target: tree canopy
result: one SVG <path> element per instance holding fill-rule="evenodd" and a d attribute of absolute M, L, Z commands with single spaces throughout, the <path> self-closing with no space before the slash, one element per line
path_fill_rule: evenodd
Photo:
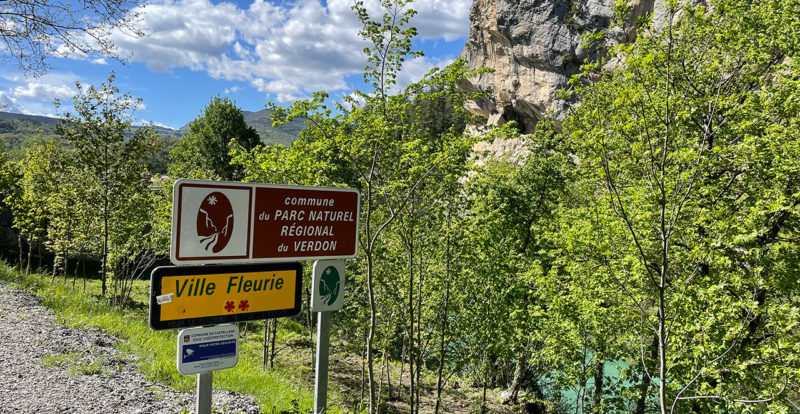
<path fill-rule="evenodd" d="M 106 294 L 106 280 L 109 269 L 109 252 L 116 244 L 109 245 L 114 236 L 114 229 L 128 214 L 128 208 L 132 206 L 131 199 L 149 188 L 149 176 L 142 162 L 152 156 L 158 143 L 154 130 L 145 128 L 136 130 L 130 139 L 124 138 L 132 123 L 132 113 L 140 102 L 127 94 L 122 94 L 114 84 L 115 76 L 112 72 L 107 81 L 98 88 L 91 85 L 84 90 L 79 83 L 76 88 L 81 92 L 73 98 L 74 113 L 64 113 L 57 127 L 58 132 L 72 147 L 77 166 L 89 180 L 88 197 L 93 209 L 100 214 L 100 254 L 102 266 L 103 294 Z"/>
<path fill-rule="evenodd" d="M 228 97 L 213 97 L 198 117 L 190 123 L 189 130 L 183 137 L 177 146 L 170 152 L 171 163 L 168 170 L 168 174 L 175 179 L 184 178 L 197 178 L 229 180 L 238 180 L 242 178 L 242 173 L 239 167 L 231 164 L 228 146 L 234 138 L 237 143 L 248 150 L 255 147 L 261 143 L 260 138 L 256 130 L 245 123 L 243 112 Z"/>

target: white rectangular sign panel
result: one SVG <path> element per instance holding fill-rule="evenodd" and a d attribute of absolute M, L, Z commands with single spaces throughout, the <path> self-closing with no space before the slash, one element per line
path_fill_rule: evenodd
<path fill-rule="evenodd" d="M 343 305 L 345 292 L 345 265 L 343 260 L 323 260 L 314 262 L 312 277 L 311 308 L 314 312 L 324 312 L 335 311 L 341 309 Z"/>
<path fill-rule="evenodd" d="M 189 375 L 231 368 L 238 364 L 238 344 L 239 330 L 237 326 L 232 324 L 222 324 L 209 327 L 195 328 L 190 328 L 180 331 L 178 335 L 177 352 L 177 369 L 183 375 Z"/>

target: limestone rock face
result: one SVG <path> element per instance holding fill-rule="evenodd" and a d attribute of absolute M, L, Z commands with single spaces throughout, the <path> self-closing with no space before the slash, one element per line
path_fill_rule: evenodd
<path fill-rule="evenodd" d="M 562 121 L 573 103 L 558 98 L 558 90 L 564 88 L 568 79 L 579 70 L 580 64 L 587 58 L 594 59 L 605 53 L 614 44 L 633 41 L 635 34 L 632 23 L 646 13 L 652 13 L 656 29 L 665 20 L 664 0 L 633 0 L 632 11 L 626 19 L 625 29 L 618 27 L 611 28 L 614 0 L 474 0 L 470 13 L 471 25 L 467 41 L 460 55 L 472 68 L 489 67 L 496 71 L 467 80 L 463 87 L 469 91 L 492 90 L 491 95 L 484 99 L 469 102 L 467 108 L 473 113 L 484 115 L 488 126 L 515 120 L 524 132 L 532 132 L 535 124 L 545 116 L 550 116 Z M 604 40 L 598 45 L 587 49 L 582 46 L 582 33 L 599 32 L 605 33 Z"/>

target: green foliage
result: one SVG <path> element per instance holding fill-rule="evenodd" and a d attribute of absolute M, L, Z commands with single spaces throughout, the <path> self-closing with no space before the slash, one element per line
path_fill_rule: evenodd
<path fill-rule="evenodd" d="M 127 94 L 121 94 L 118 88 L 113 84 L 115 76 L 112 72 L 99 89 L 90 86 L 84 90 L 80 84 L 76 85 L 80 93 L 73 98 L 75 114 L 65 113 L 57 126 L 58 133 L 72 145 L 76 166 L 86 178 L 76 190 L 85 191 L 84 196 L 76 195 L 77 199 L 85 200 L 89 207 L 85 213 L 96 214 L 100 231 L 83 233 L 88 237 L 94 232 L 97 241 L 93 244 L 98 247 L 102 265 L 103 295 L 106 293 L 106 280 L 109 268 L 115 267 L 115 259 L 127 254 L 125 244 L 141 236 L 141 232 L 131 231 L 131 226 L 142 229 L 143 223 L 137 209 L 150 208 L 134 201 L 149 190 L 149 177 L 143 165 L 144 161 L 151 157 L 157 146 L 157 139 L 152 129 L 137 129 L 129 139 L 124 137 L 132 122 L 132 113 L 140 102 Z"/>
<path fill-rule="evenodd" d="M 227 97 L 221 98 L 217 96 L 204 108 L 203 113 L 190 123 L 189 130 L 170 154 L 171 163 L 169 167 L 168 174 L 175 179 L 190 178 L 219 179 L 229 181 L 242 179 L 242 173 L 237 167 L 231 165 L 231 158 L 228 152 L 228 144 L 235 139 L 238 144 L 248 150 L 257 146 L 261 142 L 258 133 L 246 123 L 242 111 L 231 101 Z"/>
<path fill-rule="evenodd" d="M 277 124 L 305 117 L 307 126 L 290 147 L 257 148 L 249 152 L 243 147 L 233 147 L 234 162 L 243 166 L 247 180 L 311 185 L 346 186 L 359 189 L 362 196 L 359 245 L 362 255 L 353 266 L 355 270 L 352 304 L 345 312 L 353 316 L 347 328 L 363 332 L 368 350 L 379 348 L 400 354 L 390 339 L 398 323 L 408 323 L 407 338 L 416 367 L 424 363 L 423 343 L 433 338 L 438 303 L 434 299 L 427 303 L 419 302 L 425 296 L 422 279 L 416 276 L 421 271 L 428 280 L 436 280 L 443 272 L 433 275 L 420 261 L 430 261 L 425 251 L 410 247 L 427 234 L 420 227 L 443 223 L 414 220 L 420 214 L 435 214 L 441 219 L 441 207 L 429 208 L 447 191 L 452 195 L 458 179 L 464 175 L 473 139 L 463 133 L 469 118 L 462 109 L 466 100 L 473 96 L 458 88 L 460 80 L 480 73 L 468 69 L 462 60 L 442 69 L 435 69 L 419 82 L 397 91 L 397 75 L 405 59 L 420 54 L 411 50 L 411 39 L 416 33 L 415 29 L 405 27 L 414 13 L 405 1 L 383 1 L 383 17 L 374 21 L 360 1 L 353 8 L 362 23 L 361 35 L 372 44 L 365 51 L 368 62 L 364 72 L 365 82 L 374 89 L 368 93 L 359 91 L 342 104 L 330 109 L 325 92 L 315 93 L 312 99 L 296 102 L 289 108 L 270 106 Z M 377 410 L 380 393 L 376 391 L 373 352 L 367 351 L 367 387 L 370 413 Z M 397 272 L 409 275 L 408 282 L 401 284 L 386 277 Z M 407 264 L 396 261 L 398 249 L 412 258 Z M 409 309 L 399 308 L 400 299 L 408 296 Z M 424 339 L 419 331 L 414 331 L 414 326 L 428 326 Z M 411 407 L 418 407 L 411 396 Z M 434 243 L 433 239 L 427 237 L 425 243 Z"/>
<path fill-rule="evenodd" d="M 180 138 L 167 137 L 159 134 L 159 144 L 157 149 L 154 153 L 152 157 L 147 160 L 146 163 L 149 171 L 154 174 L 166 174 L 170 162 L 169 157 L 173 150 L 177 147 L 180 142 Z"/>
<path fill-rule="evenodd" d="M 0 148 L 4 153 L 8 153 L 11 158 L 15 160 L 21 159 L 24 155 L 25 150 L 36 143 L 40 143 L 46 139 L 52 139 L 56 137 L 54 118 L 52 124 L 44 124 L 35 119 L 13 119 L 15 118 L 4 119 L 1 117 L 4 113 L 0 112 Z"/>
<path fill-rule="evenodd" d="M 797 343 L 797 324 L 787 321 L 798 312 L 796 288 L 783 283 L 797 266 L 796 258 L 786 254 L 796 233 L 799 187 L 792 177 L 798 169 L 797 112 L 786 112 L 785 103 L 798 99 L 796 48 L 785 43 L 784 28 L 798 26 L 797 1 L 758 3 L 731 0 L 714 2 L 711 8 L 671 4 L 672 17 L 663 31 L 644 36 L 632 47 L 621 49 L 626 64 L 612 73 L 600 72 L 600 82 L 574 83 L 582 103 L 564 127 L 572 137 L 590 196 L 576 212 L 581 219 L 573 224 L 569 238 L 573 255 L 585 256 L 588 262 L 567 264 L 572 278 L 600 270 L 608 286 L 615 286 L 623 295 L 605 294 L 618 311 L 630 312 L 624 319 L 641 319 L 635 330 L 641 350 L 628 349 L 630 360 L 644 360 L 636 370 L 649 372 L 655 379 L 637 398 L 644 402 L 654 391 L 660 412 L 706 411 L 718 406 L 741 411 L 757 405 L 776 410 L 787 409 L 787 382 L 797 378 L 800 361 L 786 353 L 785 343 Z M 594 73 L 585 73 L 582 79 L 597 79 Z M 640 384 L 650 384 L 641 373 Z M 579 232 L 584 225 L 593 232 Z"/>

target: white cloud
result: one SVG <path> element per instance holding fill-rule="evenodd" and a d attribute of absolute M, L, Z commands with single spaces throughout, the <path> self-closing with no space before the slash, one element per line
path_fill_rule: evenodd
<path fill-rule="evenodd" d="M 117 32 L 112 39 L 131 61 L 145 63 L 152 71 L 167 72 L 178 67 L 207 72 L 212 78 L 248 82 L 260 91 L 277 96 L 279 100 L 307 95 L 316 90 L 343 91 L 349 89 L 346 78 L 362 71 L 366 62 L 361 49 L 368 45 L 358 35 L 360 24 L 351 9 L 352 0 L 328 0 L 324 6 L 320 0 L 301 0 L 275 3 L 265 0 L 255 0 L 244 10 L 229 2 L 213 3 L 209 0 L 156 0 L 139 8 L 142 18 L 142 27 L 149 35 L 139 39 Z M 420 0 L 413 4 L 419 13 L 410 24 L 418 27 L 421 38 L 453 40 L 467 35 L 470 0 Z M 376 19 L 380 12 L 377 0 L 370 0 L 367 7 Z M 412 68 L 405 73 L 418 73 Z"/>
<path fill-rule="evenodd" d="M 363 96 L 362 96 L 354 92 L 351 93 L 341 100 L 341 103 L 345 109 L 350 110 L 357 108 L 364 107 L 366 101 Z"/>
<path fill-rule="evenodd" d="M 401 89 L 406 87 L 412 83 L 419 81 L 435 67 L 441 68 L 445 67 L 453 62 L 453 59 L 448 59 L 444 60 L 438 59 L 433 59 L 426 57 L 419 57 L 406 61 L 397 79 L 397 87 Z"/>
<path fill-rule="evenodd" d="M 176 128 L 174 128 L 168 125 L 162 123 L 140 119 L 135 120 L 132 125 L 139 126 L 143 126 L 147 127 L 151 126 L 156 127 L 162 127 L 164 128 L 176 130 Z"/>
<path fill-rule="evenodd" d="M 133 102 L 130 100 L 126 100 L 128 105 L 131 105 L 134 111 L 143 111 L 147 108 L 143 101 Z"/>
<path fill-rule="evenodd" d="M 41 100 L 47 100 L 51 101 L 55 99 L 63 99 L 70 98 L 75 95 L 76 91 L 74 87 L 70 87 L 64 84 L 41 82 L 37 80 L 26 83 L 26 85 L 18 86 L 13 90 L 13 95 L 18 98 Z"/>
<path fill-rule="evenodd" d="M 15 110 L 3 109 L 3 111 L 20 113 L 22 114 L 44 116 L 56 118 L 59 116 L 55 113 L 55 109 L 51 103 L 46 103 L 39 101 L 18 101 L 18 104 Z"/>
<path fill-rule="evenodd" d="M 151 3 L 139 8 L 142 18 L 142 27 L 148 35 L 141 38 L 134 38 L 123 32 L 117 32 L 111 37 L 124 56 L 129 56 L 131 60 L 146 63 L 151 70 L 165 72 L 176 67 L 186 67 L 196 70 L 204 69 L 204 64 L 209 57 L 222 55 L 235 40 L 237 21 L 243 20 L 242 11 L 229 3 L 212 4 L 207 0 L 165 0 Z"/>
<path fill-rule="evenodd" d="M 0 111 L 6 112 L 19 113 L 24 113 L 23 107 L 21 106 L 16 98 L 0 90 Z"/>
<path fill-rule="evenodd" d="M 0 74 L 0 79 L 2 79 L 11 82 L 19 82 L 25 78 L 19 73 L 2 73 L 4 74 Z"/>
<path fill-rule="evenodd" d="M 412 21 L 412 25 L 416 26 L 420 37 L 428 39 L 437 39 L 442 38 L 447 42 L 467 37 L 469 25 L 469 13 L 472 0 L 424 0 L 414 2 L 412 5 L 418 13 Z"/>

